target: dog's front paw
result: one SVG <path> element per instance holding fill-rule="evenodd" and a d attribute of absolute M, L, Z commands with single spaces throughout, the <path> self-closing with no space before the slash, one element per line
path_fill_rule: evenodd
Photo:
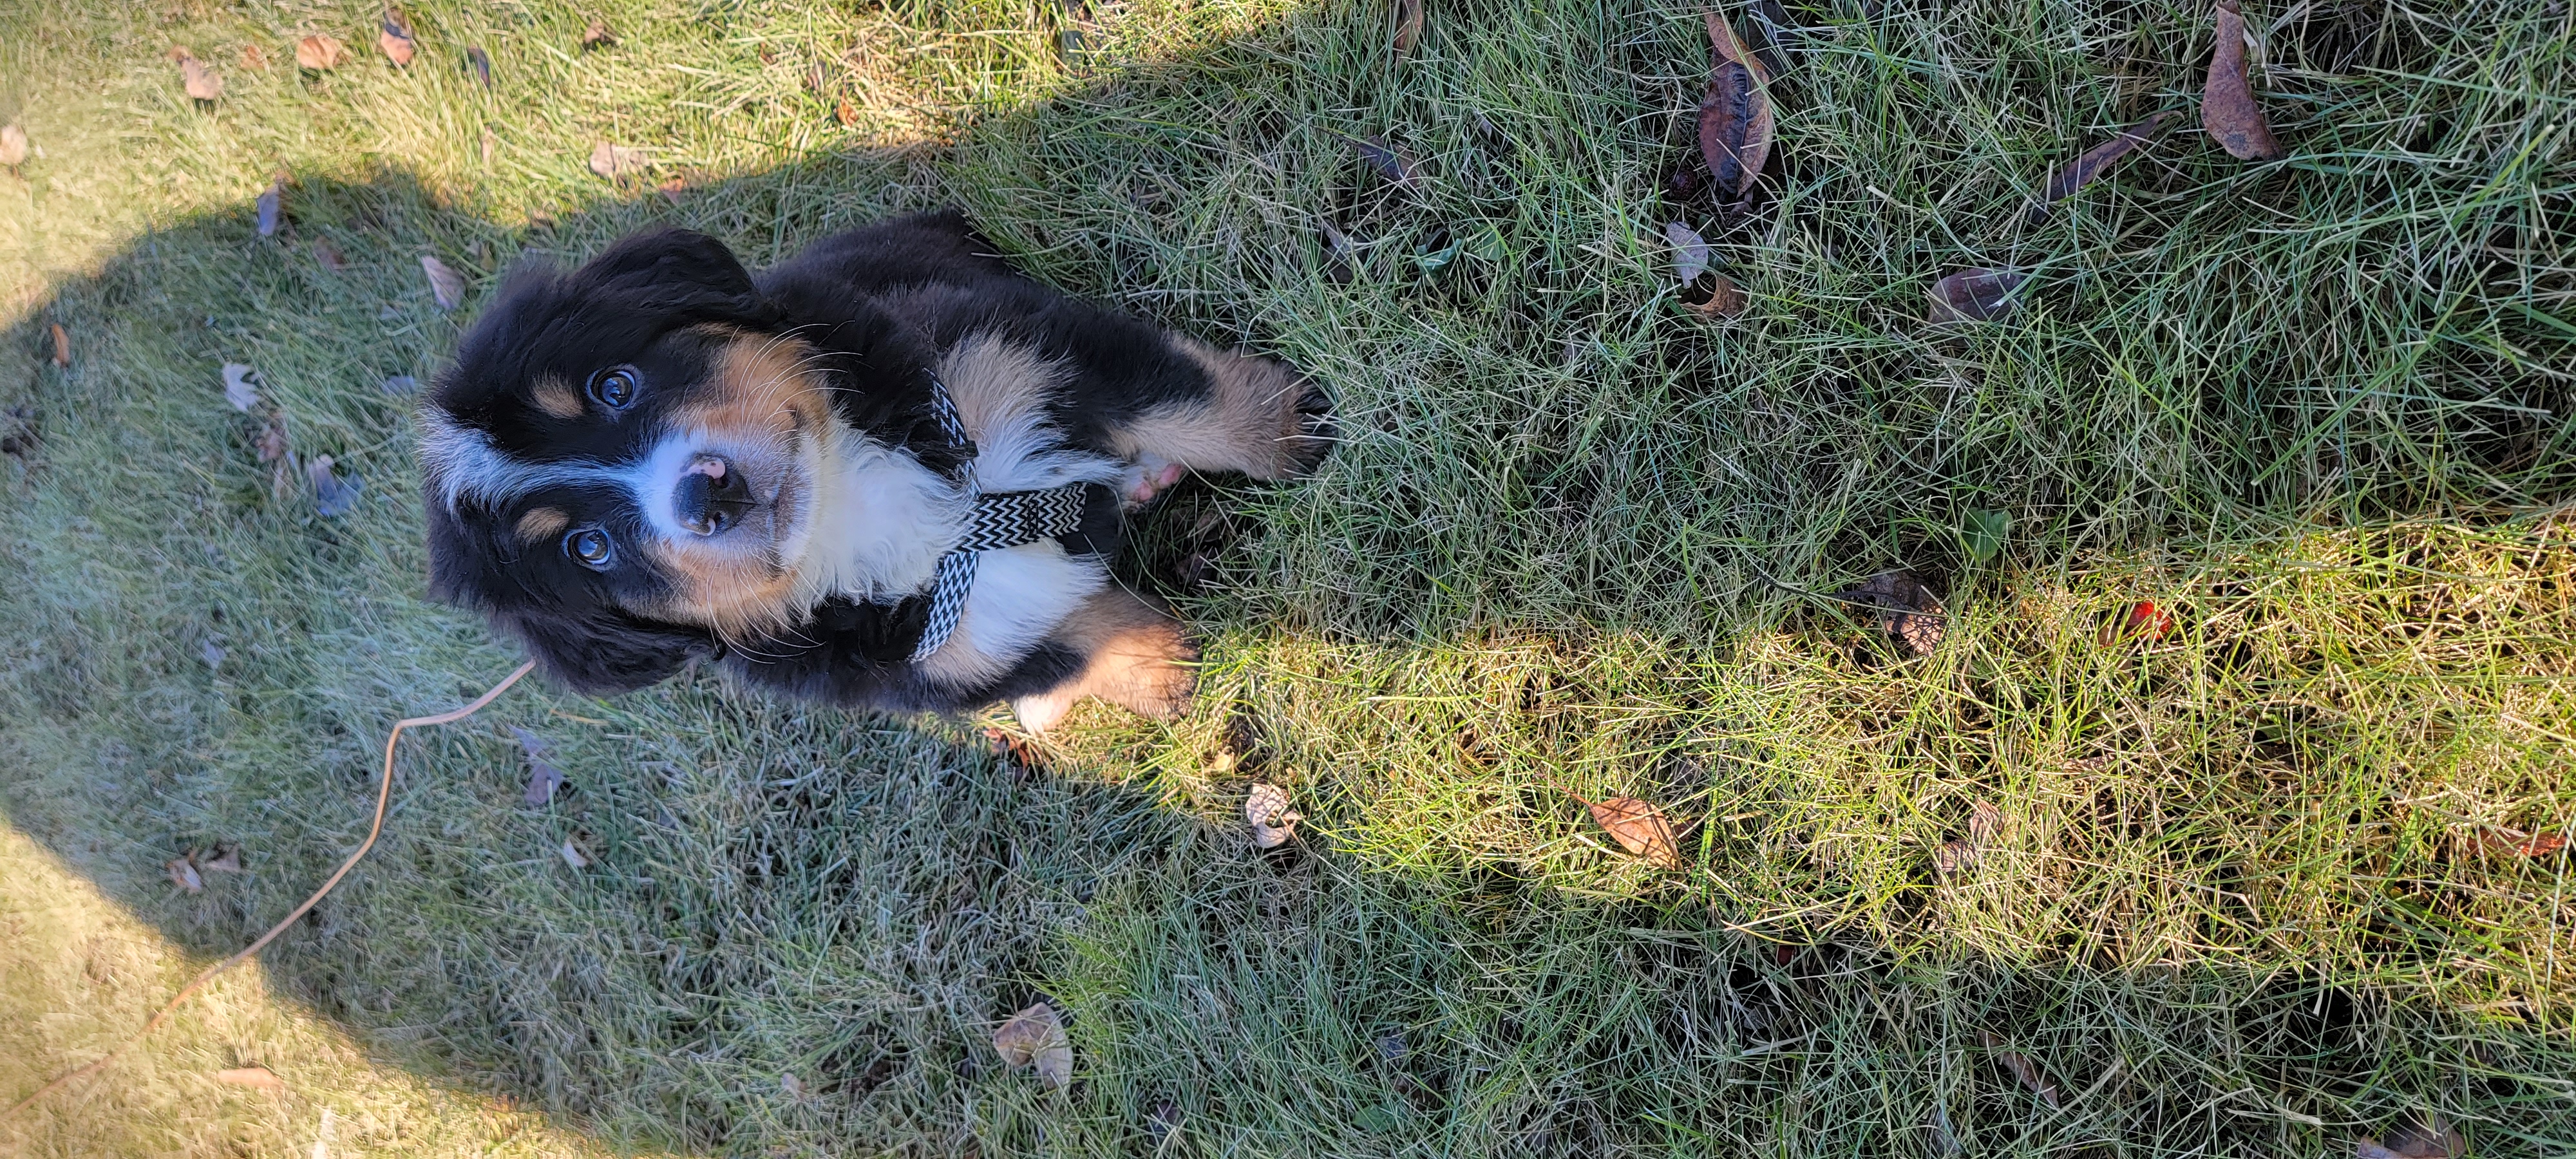
<path fill-rule="evenodd" d="M 1312 473 L 1329 454 L 1335 440 L 1337 428 L 1332 416 L 1330 398 L 1319 385 L 1300 377 L 1295 381 L 1299 391 L 1295 407 L 1287 419 L 1288 432 L 1282 439 L 1286 465 L 1283 477 L 1300 477 Z"/>
<path fill-rule="evenodd" d="M 1132 512 L 1146 506 L 1163 491 L 1178 483 L 1186 471 L 1182 465 L 1148 454 L 1131 464 L 1121 480 L 1121 500 L 1126 509 Z"/>

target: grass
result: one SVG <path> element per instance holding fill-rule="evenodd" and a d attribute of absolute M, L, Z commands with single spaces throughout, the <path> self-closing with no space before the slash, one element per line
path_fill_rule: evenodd
<path fill-rule="evenodd" d="M 309 923 L 94 1084 L 0 1125 L 12 1154 L 308 1152 L 329 1115 L 331 1153 L 1482 1154 L 2328 1154 L 2438 1112 L 2492 1157 L 2576 1152 L 2569 853 L 2522 856 L 2510 834 L 2576 834 L 2576 463 L 2568 16 L 2544 5 L 2327 3 L 2252 12 L 2283 162 L 2234 163 L 2186 126 L 2036 223 L 2023 210 L 2054 165 L 2158 108 L 2193 109 L 2207 13 L 2177 3 L 1789 2 L 1774 201 L 1741 222 L 1671 190 L 1706 53 L 1691 7 L 1436 4 L 1415 57 L 1391 62 L 1375 5 L 1226 3 L 409 5 L 421 58 L 398 71 L 371 48 L 374 6 L 36 1 L 0 19 L 0 103 L 43 152 L 0 184 L 1 406 L 29 408 L 35 445 L 0 462 L 0 922 L 0 1097 L 96 1056 L 189 971 L 265 929 L 357 841 L 383 728 L 473 694 L 516 662 L 476 622 L 423 601 L 407 402 L 379 382 L 434 372 L 463 317 L 436 310 L 416 258 L 434 253 L 483 288 L 523 250 L 570 262 L 648 221 L 711 229 L 756 263 L 889 211 L 954 202 L 1049 281 L 1309 367 L 1339 398 L 1348 440 L 1313 482 L 1179 494 L 1132 561 L 1159 576 L 1196 551 L 1209 579 L 1183 602 L 1210 645 L 1201 709 L 1170 728 L 1087 709 L 1035 773 L 993 756 L 973 721 L 881 720 L 766 701 L 703 675 L 610 702 L 529 689 L 408 749 L 386 842 Z M 254 459 L 255 423 L 222 404 L 220 364 L 258 366 L 294 442 L 365 481 L 358 509 L 332 520 Z M 1943 646 L 1914 658 L 1814 596 L 1899 564 L 1931 578 L 1949 614 Z M 1068 1013 L 1079 1079 L 1062 1094 L 999 1065 L 991 1028 L 1041 995 Z M 1685 873 L 1623 857 L 1558 786 L 1655 799 L 1680 823 Z M 1676 218 L 1701 228 L 1753 307 L 1715 326 L 1676 307 L 1660 231 Z M 1921 287 L 1969 264 L 2030 271 L 2024 309 L 2002 326 L 1926 327 Z M 1251 856 L 1238 811 L 1250 775 L 1288 786 L 1308 816 L 1295 857 Z M 510 724 L 543 734 L 572 791 L 529 810 Z M 182 895 L 162 863 L 237 842 L 248 871 Z M 1378 135 L 1420 161 L 1416 187 L 1377 179 L 1343 137 Z M 2104 625 L 2140 598 L 2178 610 L 2170 636 L 2105 642 Z M 225 98 L 201 107 L 179 92 L 173 43 L 223 69 Z M 649 173 L 612 185 L 583 165 L 597 140 L 649 148 Z M 287 68 L 296 36 L 346 39 L 354 60 L 328 75 Z M 1957 530 L 1987 509 L 2012 517 L 2003 554 L 1979 562 Z M 284 172 L 291 229 L 258 238 L 251 200 Z M 287 1081 L 276 1097 L 214 1084 L 211 1071 L 256 1061 Z M 2049 1077 L 2057 1107 L 2014 1079 L 2007 1053 Z M 459 64 L 472 44 L 494 62 L 488 92 Z M 1319 221 L 1354 241 L 1337 277 Z M 593 15 L 618 42 L 575 47 Z"/>

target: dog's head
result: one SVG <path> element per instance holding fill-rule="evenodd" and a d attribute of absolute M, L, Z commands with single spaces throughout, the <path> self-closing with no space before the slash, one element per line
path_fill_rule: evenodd
<path fill-rule="evenodd" d="M 422 452 L 434 592 L 489 613 L 499 627 L 522 639 L 554 677 L 587 691 L 624 691 L 662 680 L 724 638 L 759 629 L 789 605 L 813 519 L 815 485 L 833 414 L 806 347 L 779 332 L 777 313 L 725 246 L 701 234 L 667 229 L 625 239 L 570 275 L 536 268 L 516 274 L 468 332 L 424 407 Z"/>

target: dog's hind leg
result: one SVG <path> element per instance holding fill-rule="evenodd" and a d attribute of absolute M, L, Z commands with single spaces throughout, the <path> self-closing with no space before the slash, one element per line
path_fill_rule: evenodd
<path fill-rule="evenodd" d="M 1239 472 L 1261 480 L 1291 479 L 1310 472 L 1330 449 L 1333 433 L 1328 400 L 1320 388 L 1278 361 L 1215 347 L 1184 336 L 1172 335 L 1167 339 L 1206 376 L 1207 389 L 1193 397 L 1165 400 L 1113 425 L 1107 433 L 1116 451 L 1137 465 L 1129 474 L 1127 499 L 1140 502 L 1178 479 L 1181 468 L 1204 472 Z"/>
<path fill-rule="evenodd" d="M 1083 696 L 1097 696 L 1153 719 L 1172 720 L 1186 711 L 1196 684 L 1192 664 L 1198 656 L 1178 621 L 1155 602 L 1114 585 L 1089 599 L 1060 625 L 1048 641 L 1087 658 L 1074 677 L 1048 690 L 1019 697 L 1010 702 L 1015 716 L 1031 732 L 1046 732 Z"/>

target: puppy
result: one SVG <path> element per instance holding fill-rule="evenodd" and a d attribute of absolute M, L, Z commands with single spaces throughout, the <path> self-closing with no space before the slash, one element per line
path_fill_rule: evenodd
<path fill-rule="evenodd" d="M 486 614 L 561 683 L 600 694 L 632 690 L 670 677 L 694 658 L 718 658 L 746 682 L 831 704 L 896 711 L 952 711 L 1007 700 L 1025 727 L 1043 732 L 1084 695 L 1165 719 L 1186 709 L 1194 652 L 1174 617 L 1109 576 L 1126 512 L 1189 470 L 1284 480 L 1310 471 L 1331 443 L 1323 394 L 1279 363 L 1221 349 L 1070 298 L 1015 273 L 956 213 L 901 218 L 828 238 L 755 277 L 712 237 L 675 229 L 630 236 L 568 276 L 541 269 L 515 274 L 464 337 L 420 414 L 432 592 Z"/>

